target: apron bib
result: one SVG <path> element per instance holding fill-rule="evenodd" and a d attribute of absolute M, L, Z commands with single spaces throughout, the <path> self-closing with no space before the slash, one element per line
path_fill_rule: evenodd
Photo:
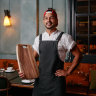
<path fill-rule="evenodd" d="M 31 96 L 65 96 L 64 93 L 65 95 L 66 84 L 65 77 L 59 77 L 55 76 L 55 74 L 56 70 L 60 69 L 64 69 L 64 62 L 61 61 L 58 54 L 58 42 L 60 39 L 63 33 L 62 31 L 58 37 L 57 37 L 56 41 L 42 41 L 42 33 L 40 36 L 39 41 L 40 39 L 39 44 L 39 55 L 40 53 L 39 57 L 40 59 L 39 70 L 40 74 L 39 79 L 38 77 L 35 81 L 33 92 L 33 95 Z"/>

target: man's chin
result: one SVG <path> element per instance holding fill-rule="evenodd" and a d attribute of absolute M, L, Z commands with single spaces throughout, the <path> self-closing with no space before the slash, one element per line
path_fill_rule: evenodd
<path fill-rule="evenodd" d="M 54 28 L 48 28 L 47 26 L 47 29 L 51 29 L 50 30 Z"/>

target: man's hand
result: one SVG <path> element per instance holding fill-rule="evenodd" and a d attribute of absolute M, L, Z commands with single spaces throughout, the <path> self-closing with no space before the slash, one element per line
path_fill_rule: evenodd
<path fill-rule="evenodd" d="M 24 78 L 24 73 L 20 72 L 18 72 L 20 78 Z"/>
<path fill-rule="evenodd" d="M 55 73 L 56 76 L 60 77 L 61 76 L 65 76 L 69 75 L 67 72 L 67 71 L 59 69 L 59 71 L 58 69 Z"/>

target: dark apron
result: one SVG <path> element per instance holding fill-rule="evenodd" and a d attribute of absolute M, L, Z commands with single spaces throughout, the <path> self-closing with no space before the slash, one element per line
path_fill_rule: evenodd
<path fill-rule="evenodd" d="M 63 33 L 62 31 L 58 37 L 57 37 L 56 41 L 42 41 L 42 35 L 41 33 L 39 40 L 40 38 L 39 45 L 40 43 L 39 47 L 40 61 L 39 70 L 40 74 L 39 78 L 35 80 L 35 86 L 34 84 L 33 95 L 31 96 L 65 96 L 64 93 L 65 95 L 66 84 L 65 77 L 59 77 L 55 76 L 55 74 L 56 70 L 60 69 L 64 69 L 64 62 L 63 62 L 59 59 L 58 52 L 58 42 L 60 39 Z"/>

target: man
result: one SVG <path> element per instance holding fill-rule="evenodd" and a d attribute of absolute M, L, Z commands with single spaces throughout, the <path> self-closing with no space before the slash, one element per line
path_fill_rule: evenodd
<path fill-rule="evenodd" d="M 39 36 L 37 36 L 33 45 L 34 50 L 34 54 L 35 58 L 39 56 L 40 64 L 39 63 L 39 68 L 40 76 L 35 81 L 34 89 L 33 90 L 33 95 L 31 96 L 65 96 L 66 83 L 65 78 L 66 76 L 71 74 L 72 70 L 75 68 L 79 61 L 81 54 L 80 56 L 80 52 L 76 45 L 76 43 L 72 38 L 71 36 L 66 33 L 61 32 L 56 28 L 58 24 L 58 19 L 57 14 L 54 9 L 49 9 L 44 12 L 43 21 L 44 24 L 46 28 L 46 31 Z M 71 51 L 74 56 L 74 58 L 72 64 L 68 70 L 69 71 L 65 71 L 64 68 L 64 61 L 66 54 L 67 51 Z M 20 77 L 24 77 L 24 74 L 20 74 Z"/>

